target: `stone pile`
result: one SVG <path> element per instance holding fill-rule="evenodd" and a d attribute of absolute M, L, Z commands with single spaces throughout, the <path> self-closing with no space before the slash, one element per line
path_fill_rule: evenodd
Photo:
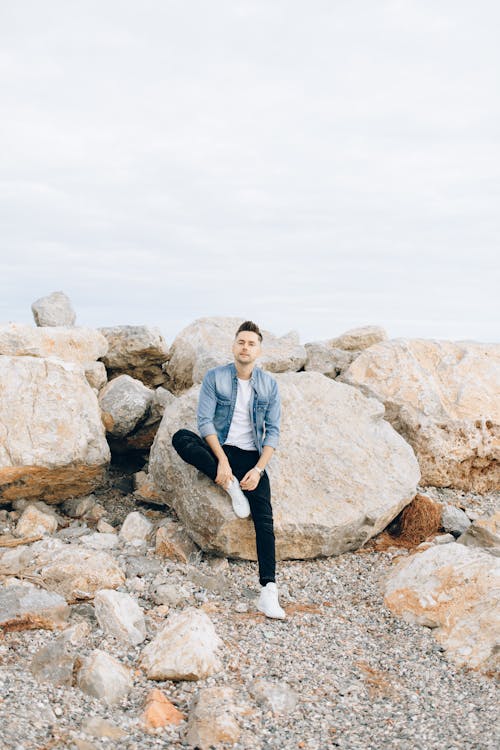
<path fill-rule="evenodd" d="M 227 494 L 178 458 L 171 446 L 171 435 L 182 426 L 196 430 L 196 406 L 200 381 L 207 367 L 227 361 L 238 319 L 201 319 L 183 331 L 168 351 L 160 333 L 142 326 L 95 330 L 76 327 L 70 301 L 58 292 L 33 304 L 37 327 L 0 325 L 0 623 L 5 641 L 27 630 L 45 636 L 29 654 L 31 676 L 38 681 L 113 712 L 133 707 L 135 727 L 201 749 L 237 743 L 253 748 L 249 724 L 261 713 L 276 723 L 305 709 L 299 682 L 252 668 L 256 649 L 273 651 L 275 642 L 286 634 L 283 655 L 301 645 L 311 618 L 351 606 L 355 617 L 356 580 L 339 596 L 335 565 L 326 566 L 325 559 L 336 555 L 339 570 L 355 563 L 367 578 L 373 572 L 359 560 L 374 553 L 368 542 L 388 526 L 430 481 L 471 491 L 498 490 L 498 347 L 465 342 L 389 341 L 382 329 L 356 329 L 326 343 L 301 346 L 295 333 L 278 338 L 266 333 L 266 368 L 276 375 L 283 403 L 281 444 L 270 465 L 278 559 L 303 560 L 313 578 L 309 601 L 296 601 L 299 563 L 280 563 L 288 576 L 280 589 L 289 619 L 278 625 L 265 623 L 253 604 L 257 593 L 240 584 L 256 555 L 252 522 L 234 517 Z M 383 587 L 388 621 L 431 628 L 451 664 L 488 676 L 498 672 L 500 517 L 497 506 L 481 516 L 449 498 L 440 502 L 440 528 L 416 548 L 379 551 L 400 560 L 388 567 Z M 151 451 L 130 492 L 111 485 L 109 442 L 114 451 Z M 79 724 L 89 736 L 122 741 L 126 730 L 101 717 L 87 716 Z M 253 621 L 263 643 L 240 643 L 238 629 Z M 360 688 L 350 683 L 334 687 L 338 704 Z M 321 648 L 311 647 L 307 654 L 322 663 L 321 674 L 327 679 Z M 390 690 L 389 680 L 377 682 L 367 667 L 371 688 Z M 314 564 L 326 572 L 332 591 L 324 593 L 325 577 L 315 577 Z M 334 641 L 349 626 L 338 615 Z"/>

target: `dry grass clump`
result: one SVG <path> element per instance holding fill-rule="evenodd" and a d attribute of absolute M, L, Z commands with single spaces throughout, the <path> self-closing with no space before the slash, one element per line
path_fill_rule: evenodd
<path fill-rule="evenodd" d="M 412 549 L 440 530 L 442 509 L 441 505 L 425 495 L 417 494 L 412 501 L 391 524 L 388 530 L 383 531 L 374 541 L 375 550 L 382 551 L 391 547 L 401 547 Z"/>

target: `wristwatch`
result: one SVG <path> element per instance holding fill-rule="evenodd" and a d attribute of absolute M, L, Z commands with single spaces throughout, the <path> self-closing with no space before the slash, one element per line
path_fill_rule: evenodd
<path fill-rule="evenodd" d="M 262 476 L 264 472 L 264 470 L 257 466 L 252 467 L 259 472 L 258 473 Z"/>

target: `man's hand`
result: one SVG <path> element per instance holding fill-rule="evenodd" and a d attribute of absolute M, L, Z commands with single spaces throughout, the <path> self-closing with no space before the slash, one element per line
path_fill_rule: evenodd
<path fill-rule="evenodd" d="M 232 471 L 228 459 L 219 459 L 217 473 L 215 480 L 215 483 L 222 486 L 225 489 L 231 481 L 233 477 Z"/>
<path fill-rule="evenodd" d="M 254 490 L 257 486 L 260 480 L 261 475 L 256 469 L 252 469 L 247 472 L 240 482 L 241 489 L 249 491 Z"/>

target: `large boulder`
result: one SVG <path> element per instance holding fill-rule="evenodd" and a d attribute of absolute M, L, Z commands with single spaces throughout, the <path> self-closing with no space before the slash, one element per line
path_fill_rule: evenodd
<path fill-rule="evenodd" d="M 414 497 L 420 474 L 413 450 L 383 418 L 384 408 L 378 401 L 366 398 L 356 389 L 313 372 L 277 374 L 282 401 L 282 429 L 280 446 L 269 467 L 271 479 L 278 559 L 299 559 L 336 554 L 358 548 L 384 528 Z M 150 454 L 150 474 L 155 484 L 165 492 L 186 530 L 201 548 L 231 557 L 256 559 L 255 539 L 252 521 L 239 519 L 233 514 L 228 495 L 207 478 L 182 461 L 171 446 L 172 433 L 183 427 L 196 431 L 196 408 L 199 390 L 197 385 L 167 407 Z"/>
<path fill-rule="evenodd" d="M 232 347 L 236 331 L 244 320 L 240 318 L 220 317 L 198 319 L 187 327 L 177 336 L 172 345 L 166 370 L 169 388 L 175 392 L 180 392 L 189 388 L 193 385 L 201 382 L 207 370 L 216 366 L 226 364 L 233 360 Z M 298 334 L 292 331 L 280 337 L 263 330 L 263 353 L 258 363 L 262 368 L 274 373 L 300 370 L 306 362 L 306 352 L 304 347 L 300 344 Z"/>
<path fill-rule="evenodd" d="M 10 500 L 21 498 L 41 498 L 53 503 L 72 495 L 81 495 L 101 484 L 110 455 L 97 398 L 79 366 L 65 362 L 28 356 L 0 356 L 0 497 Z"/>
<path fill-rule="evenodd" d="M 80 327 L 35 327 L 23 324 L 11 323 L 0 325 L 0 355 L 47 358 L 56 358 L 69 362 L 78 363 L 84 367 L 106 354 L 108 347 L 106 339 L 97 330 Z"/>
<path fill-rule="evenodd" d="M 103 359 L 110 379 L 121 374 L 126 374 L 141 381 L 148 386 L 153 387 L 163 384 L 167 378 L 161 367 L 168 358 L 168 348 L 159 328 L 144 326 L 113 326 L 98 329 L 108 342 L 109 348 L 106 355 Z"/>
<path fill-rule="evenodd" d="M 74 326 L 76 317 L 69 298 L 63 291 L 58 291 L 34 301 L 31 307 L 36 325 L 41 327 L 58 326 Z"/>
<path fill-rule="evenodd" d="M 500 595 L 500 560 L 484 551 L 470 548 L 457 543 L 435 546 L 402 561 L 390 574 L 386 582 L 385 601 L 390 610 L 409 622 L 435 628 L 436 637 L 456 664 L 488 672 L 496 671 L 500 665 L 498 647 Z"/>
<path fill-rule="evenodd" d="M 413 340 L 395 339 L 372 346 L 361 354 L 339 379 L 359 388 L 367 395 L 375 397 L 385 404 L 387 418 L 412 446 L 417 456 L 422 474 L 422 483 L 435 486 L 449 486 L 468 491 L 485 492 L 500 488 L 500 345 L 469 342 L 452 342 L 417 339 Z"/>

